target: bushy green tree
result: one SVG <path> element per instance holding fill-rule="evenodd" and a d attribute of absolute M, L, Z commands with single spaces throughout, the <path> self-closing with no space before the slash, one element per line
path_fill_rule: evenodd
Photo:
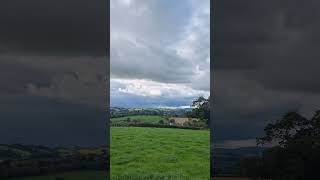
<path fill-rule="evenodd" d="M 196 118 L 200 119 L 200 120 L 205 122 L 205 123 L 209 128 L 210 116 L 210 95 L 207 99 L 202 96 L 200 96 L 195 100 L 193 101 L 192 106 L 193 108 L 191 112 L 187 113 L 187 117 L 192 118 Z"/>
<path fill-rule="evenodd" d="M 169 122 L 174 124 L 175 122 L 175 120 L 174 119 L 170 119 Z"/>

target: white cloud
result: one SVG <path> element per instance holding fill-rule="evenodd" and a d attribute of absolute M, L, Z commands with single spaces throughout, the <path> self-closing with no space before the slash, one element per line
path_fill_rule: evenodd
<path fill-rule="evenodd" d="M 195 90 L 183 84 L 179 84 L 161 83 L 153 81 L 142 79 L 112 79 L 110 84 L 116 83 L 122 85 L 122 86 L 117 89 L 119 92 L 136 95 L 146 97 L 150 96 L 151 97 L 155 97 L 164 96 L 174 98 L 186 98 L 188 97 L 209 96 L 209 92 L 200 90 Z"/>
<path fill-rule="evenodd" d="M 132 0 L 120 0 L 118 1 L 124 5 L 129 6 L 132 2 Z"/>
<path fill-rule="evenodd" d="M 172 109 L 182 109 L 189 108 L 193 108 L 193 107 L 189 105 L 190 106 L 186 105 L 184 106 L 157 106 L 157 108 Z"/>

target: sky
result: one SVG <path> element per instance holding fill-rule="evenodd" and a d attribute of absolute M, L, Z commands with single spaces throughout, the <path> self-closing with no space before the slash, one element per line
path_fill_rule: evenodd
<path fill-rule="evenodd" d="M 160 0 L 111 0 L 110 3 L 110 64 L 110 100 L 111 106 L 124 107 L 188 107 L 194 99 L 200 96 L 208 97 L 210 93 L 210 0 L 188 0 L 182 1 Z"/>
<path fill-rule="evenodd" d="M 68 144 L 87 145 L 103 144 L 108 139 L 105 135 L 106 112 L 108 99 L 107 91 L 109 75 L 108 70 L 109 54 L 111 66 L 110 81 L 111 105 L 125 107 L 147 106 L 156 107 L 176 107 L 189 105 L 194 98 L 203 94 L 208 95 L 211 89 L 213 102 L 212 133 L 214 141 L 227 140 L 227 146 L 254 143 L 252 139 L 262 134 L 264 126 L 269 122 L 279 119 L 287 111 L 296 110 L 309 117 L 319 107 L 320 97 L 320 83 L 316 80 L 320 75 L 319 47 L 320 31 L 320 1 L 276 0 L 263 1 L 241 0 L 227 0 L 215 1 L 212 21 L 213 51 L 211 63 L 209 57 L 210 40 L 208 0 L 181 1 L 157 0 L 119 0 L 110 2 L 110 15 L 111 45 L 109 53 L 108 40 L 108 30 L 107 1 L 93 0 L 65 0 L 58 3 L 53 0 L 30 0 L 26 1 L 2 0 L 0 4 L 0 53 L 0 128 L 0 143 L 15 143 L 19 142 L 39 144 L 64 145 Z M 214 68 L 210 76 L 209 64 Z"/>
<path fill-rule="evenodd" d="M 50 145 L 54 146 L 67 145 L 92 146 L 105 145 L 107 140 L 106 113 L 108 99 L 107 92 L 109 74 L 108 71 L 109 51 L 108 43 L 109 25 L 106 13 L 108 10 L 107 1 L 93 0 L 66 0 L 62 1 L 46 0 L 41 1 L 35 0 L 24 1 L 10 0 L 5 0 L 0 2 L 0 49 L 0 120 L 0 143 L 16 143 Z"/>
<path fill-rule="evenodd" d="M 288 111 L 296 111 L 308 117 L 312 115 L 314 111 L 320 108 L 320 85 L 318 81 L 320 63 L 319 59 L 320 37 L 320 14 L 318 10 L 320 2 L 315 0 L 303 1 L 295 0 L 291 1 L 281 0 L 259 1 L 244 0 L 240 1 L 233 0 L 216 1 L 214 5 L 213 32 L 214 39 L 213 72 L 213 98 L 214 102 L 213 113 L 213 141 L 227 140 L 230 147 L 230 142 L 237 144 L 235 140 L 239 140 L 245 144 L 255 143 L 252 139 L 261 135 L 266 124 L 279 119 Z"/>

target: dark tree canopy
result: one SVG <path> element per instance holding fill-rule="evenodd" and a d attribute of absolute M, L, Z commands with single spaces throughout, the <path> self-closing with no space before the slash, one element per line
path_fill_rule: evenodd
<path fill-rule="evenodd" d="M 273 147 L 265 149 L 261 157 L 247 158 L 242 159 L 242 172 L 253 179 L 258 178 L 269 178 L 275 180 L 281 180 L 288 179 L 293 180 L 316 179 L 320 179 L 320 175 L 318 172 L 320 165 L 320 111 L 316 111 L 311 118 L 307 118 L 296 112 L 289 112 L 282 117 L 281 119 L 267 125 L 264 130 L 265 134 L 262 138 L 257 138 L 257 144 L 260 145 L 272 144 Z"/>
<path fill-rule="evenodd" d="M 312 118 L 308 119 L 301 115 L 296 112 L 290 112 L 284 115 L 283 118 L 273 123 L 268 124 L 264 130 L 265 132 L 265 136 L 257 139 L 258 145 L 263 145 L 268 143 L 277 144 L 278 146 L 286 148 L 296 144 L 307 144 L 313 146 L 319 146 L 320 140 L 320 111 L 316 111 Z"/>

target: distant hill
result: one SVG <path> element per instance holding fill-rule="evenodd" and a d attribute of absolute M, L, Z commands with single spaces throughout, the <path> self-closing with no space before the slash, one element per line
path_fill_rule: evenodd
<path fill-rule="evenodd" d="M 259 147 L 245 147 L 241 148 L 230 149 L 224 148 L 211 148 L 211 165 L 212 163 L 211 173 L 217 176 L 232 175 L 239 175 L 240 167 L 240 159 L 244 157 L 251 156 L 257 156 L 261 155 L 261 154 L 264 149 L 265 148 Z"/>
<path fill-rule="evenodd" d="M 155 115 L 164 116 L 177 117 L 182 116 L 187 112 L 191 111 L 193 109 L 191 108 L 179 108 L 175 109 L 167 108 L 128 108 L 116 107 L 112 107 L 110 108 L 111 118 L 115 118 L 128 116 L 137 115 Z"/>
<path fill-rule="evenodd" d="M 109 160 L 108 153 L 108 147 L 95 147 L 97 148 L 75 147 L 70 148 L 62 147 L 57 147 L 55 148 L 42 146 L 14 144 L 12 145 L 0 144 L 0 179 L 4 179 L 16 177 L 23 177 L 32 176 L 47 175 L 62 172 L 85 171 L 102 171 L 108 169 L 107 165 Z"/>

